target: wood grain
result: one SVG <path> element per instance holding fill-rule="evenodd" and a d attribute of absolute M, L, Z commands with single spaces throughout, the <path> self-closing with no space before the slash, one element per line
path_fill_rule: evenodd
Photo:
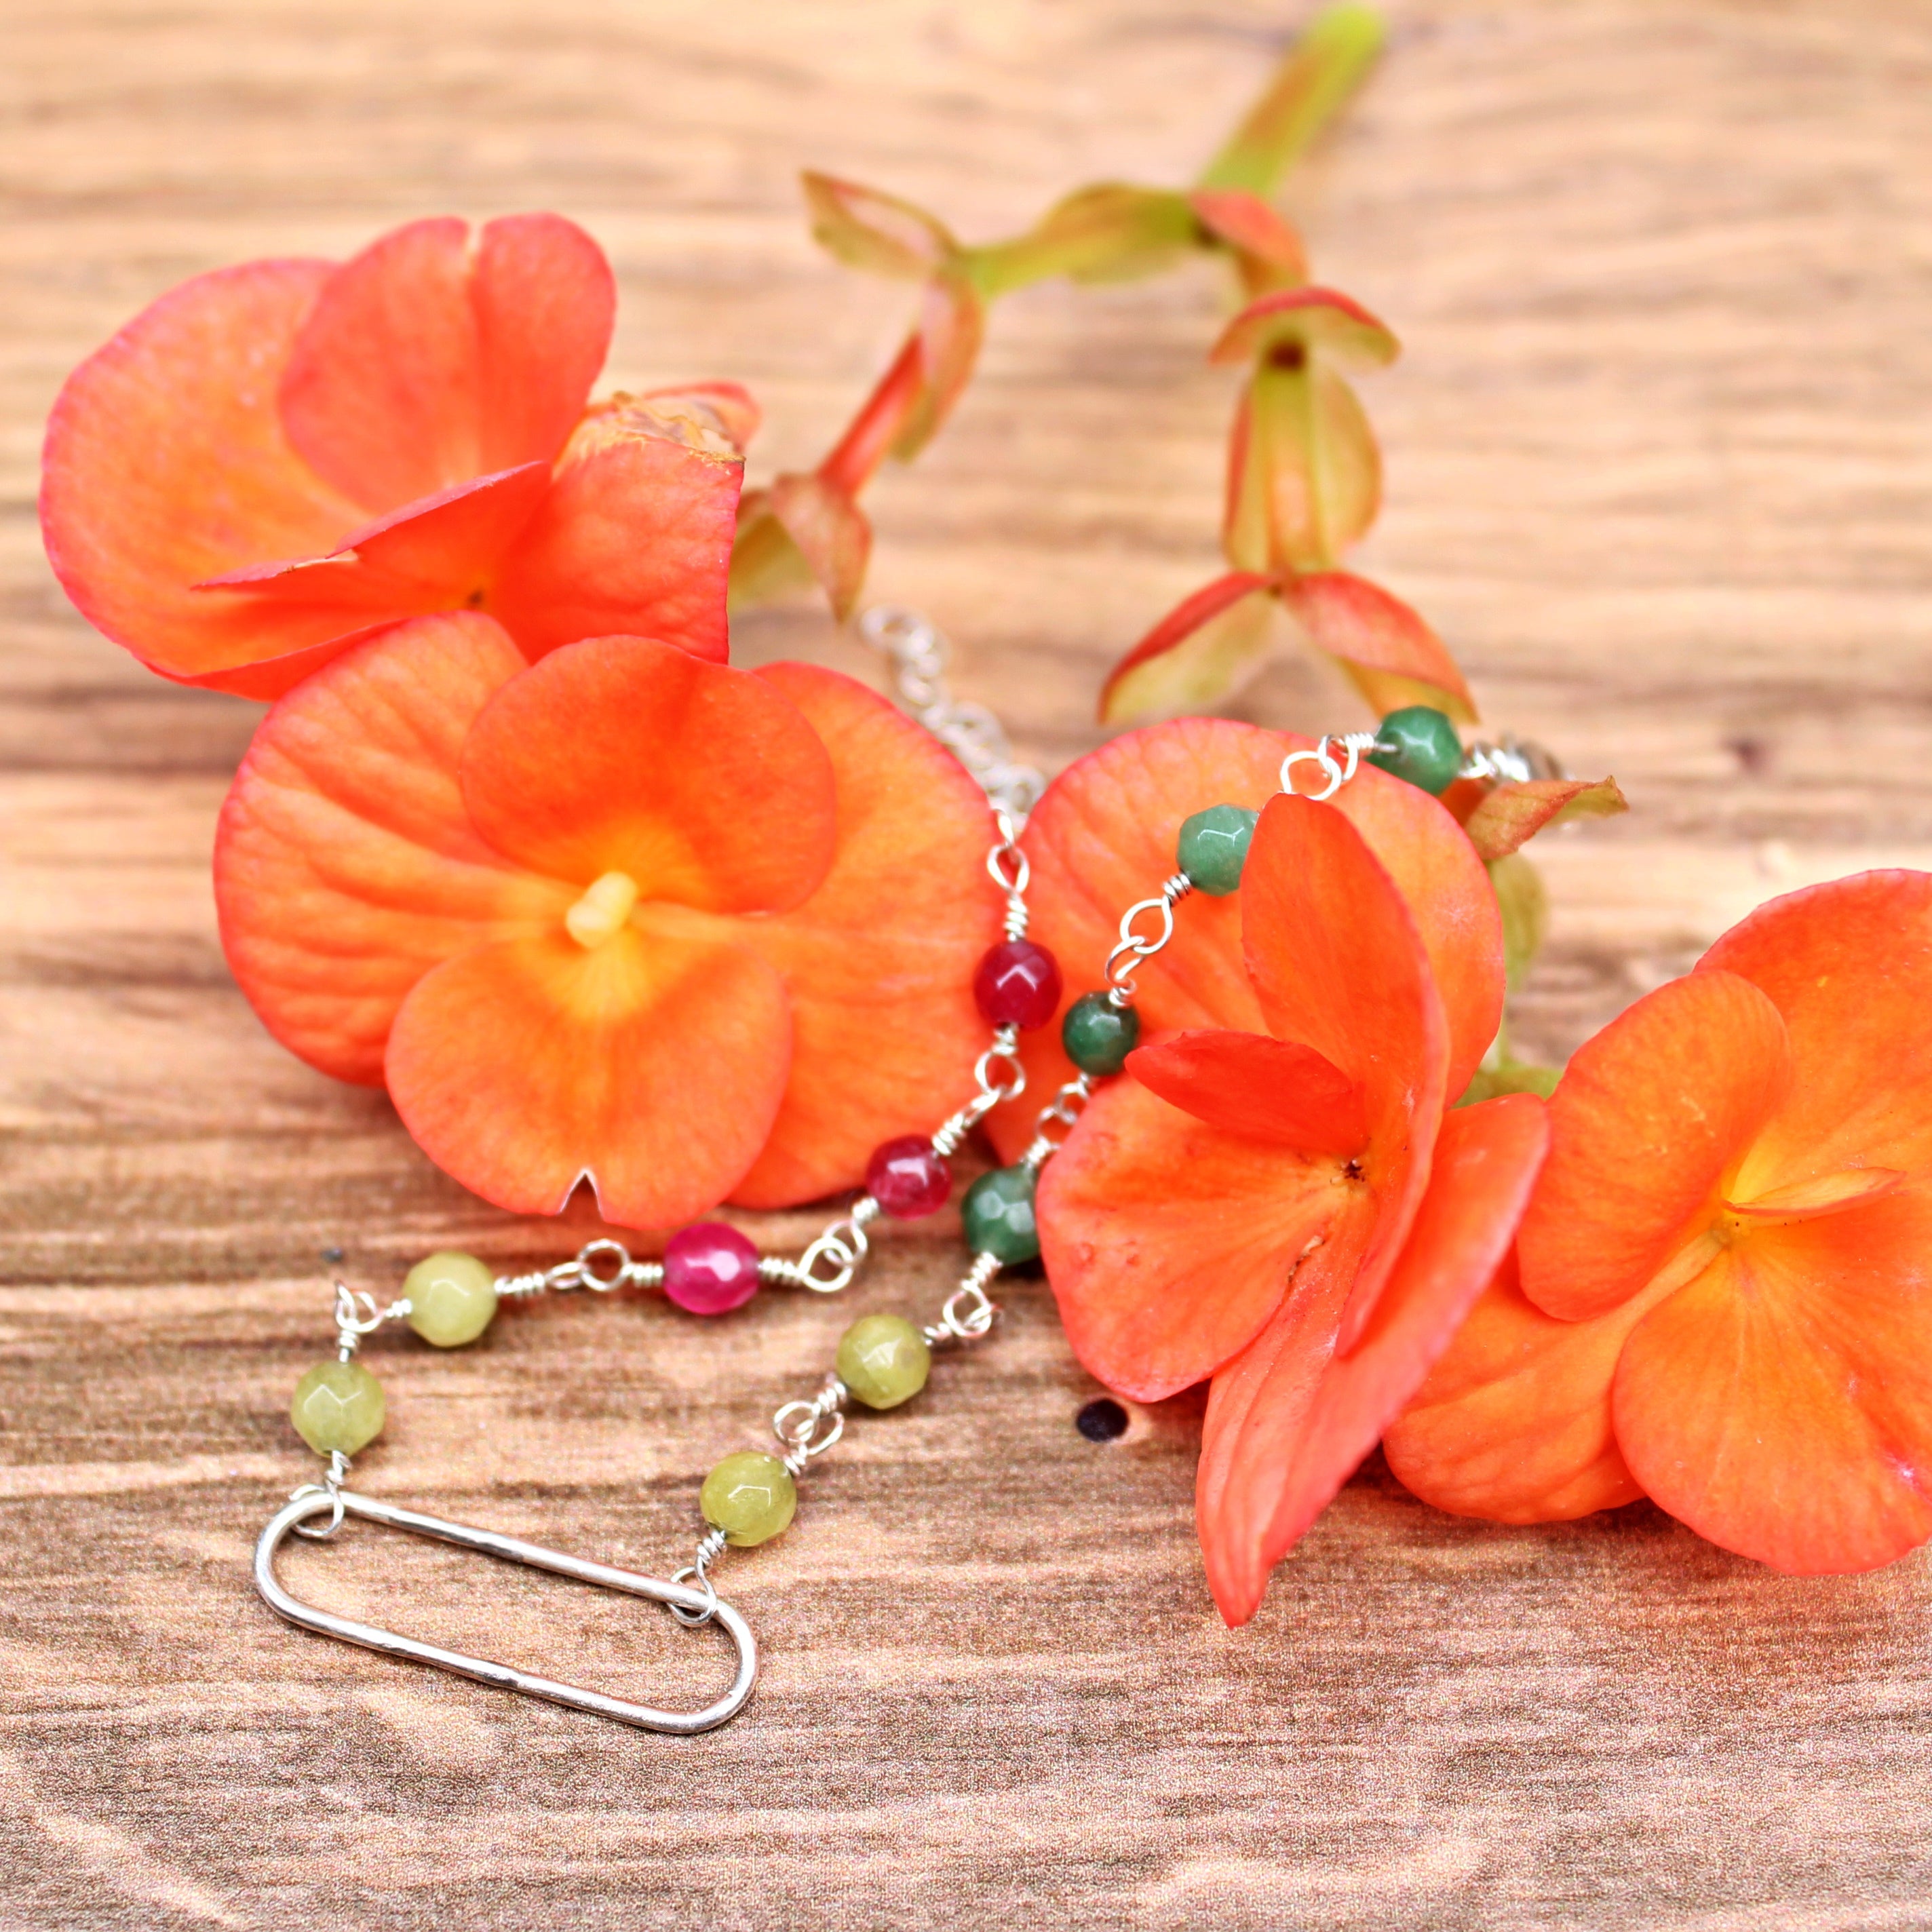
<path fill-rule="evenodd" d="M 1865 1579 L 1793 1582 L 1711 1550 L 1646 1508 L 1546 1531 L 1478 1527 L 1426 1511 L 1372 1466 L 1286 1565 L 1252 1628 L 1222 1630 L 1202 1588 L 1190 1520 L 1195 1413 L 1173 1404 L 1098 1447 L 1071 1426 L 1088 1395 L 1038 1280 L 1017 1283 L 998 1341 L 945 1367 L 912 1412 L 866 1420 L 814 1482 L 797 1530 L 727 1574 L 767 1645 L 766 1676 L 744 1719 L 706 1740 L 658 1741 L 350 1652 L 276 1624 L 248 1590 L 250 1540 L 304 1466 L 283 1420 L 288 1387 L 326 1336 L 322 1249 L 379 1287 L 433 1244 L 554 1257 L 566 1237 L 488 1211 L 429 1170 L 379 1099 L 314 1076 L 266 1040 L 225 974 L 206 878 L 212 815 L 254 711 L 154 682 L 69 611 L 40 560 L 32 506 L 39 425 L 63 372 L 141 304 L 184 274 L 256 254 L 345 251 L 400 218 L 556 206 L 608 244 L 624 285 L 614 380 L 740 379 L 767 407 L 760 473 L 819 448 L 902 326 L 899 294 L 832 267 L 806 239 L 793 172 L 810 163 L 910 194 L 976 237 L 1006 230 L 1087 178 L 1184 179 L 1257 83 L 1294 15 L 1264 1 L 792 0 L 782 8 L 628 1 L 78 0 L 9 14 L 0 247 L 0 1924 L 24 1928 L 1148 1926 L 1885 1928 L 1932 1924 L 1932 1580 L 1921 1559 Z M 1630 818 L 1547 842 L 1556 940 L 1522 1016 L 1529 1043 L 1558 1053 L 1772 892 L 1878 862 L 1932 862 L 1932 7 L 1670 0 L 1405 3 L 1385 68 L 1292 193 L 1324 276 L 1388 316 L 1409 346 L 1369 397 L 1389 458 L 1389 508 L 1365 560 L 1451 639 L 1491 718 L 1624 781 Z M 1099 674 L 1156 612 L 1210 572 L 1227 380 L 1202 363 L 1219 298 L 1205 276 L 1095 292 L 1045 286 L 1000 308 L 980 382 L 940 446 L 877 489 L 878 591 L 920 604 L 958 639 L 960 679 L 1054 764 L 1087 746 Z M 843 1308 L 785 1298 L 702 1333 L 649 1304 L 520 1310 L 459 1359 L 379 1342 L 394 1421 L 364 1476 L 382 1493 L 646 1568 L 682 1560 L 698 1473 L 820 1371 L 843 1316 L 935 1300 L 952 1260 L 942 1238 L 898 1239 Z M 327 1601 L 647 1696 L 722 1681 L 716 1647 L 645 1610 L 363 1531 L 288 1569 Z M 1286 659 L 1240 700 L 1244 716 L 1322 729 L 1358 715 L 1334 680 Z M 745 622 L 742 652 L 860 660 L 804 610 Z"/>

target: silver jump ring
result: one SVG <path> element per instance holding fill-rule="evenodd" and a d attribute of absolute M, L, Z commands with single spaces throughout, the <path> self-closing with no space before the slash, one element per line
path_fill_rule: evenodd
<path fill-rule="evenodd" d="M 1324 802 L 1332 798 L 1352 774 L 1345 773 L 1341 765 L 1327 751 L 1328 740 L 1324 738 L 1316 749 L 1292 752 L 1283 760 L 1279 773 L 1280 790 L 1289 795 L 1307 798 L 1313 802 Z M 1318 764 L 1328 781 L 1322 790 L 1303 794 L 1296 791 L 1293 776 L 1294 768 L 1302 761 Z"/>
<path fill-rule="evenodd" d="M 609 1293 L 618 1287 L 625 1279 L 632 1264 L 626 1248 L 616 1240 L 604 1237 L 587 1244 L 574 1258 L 580 1285 L 596 1293 Z M 608 1279 L 599 1274 L 593 1264 L 600 1260 L 608 1262 L 614 1258 L 616 1265 Z"/>
<path fill-rule="evenodd" d="M 307 1496 L 327 1493 L 333 1505 L 327 1526 L 319 1528 L 307 1520 L 292 1526 L 294 1533 L 309 1540 L 325 1540 L 332 1537 L 344 1520 L 345 1507 L 338 1488 L 333 1484 L 308 1484 L 301 1486 L 291 1492 L 290 1501 Z"/>

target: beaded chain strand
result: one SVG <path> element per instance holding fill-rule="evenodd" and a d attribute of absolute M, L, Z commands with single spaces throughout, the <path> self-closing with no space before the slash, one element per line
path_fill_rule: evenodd
<path fill-rule="evenodd" d="M 997 835 L 986 862 L 1007 899 L 1004 935 L 976 968 L 974 994 L 993 1034 L 974 1066 L 975 1095 L 931 1134 L 889 1139 L 869 1158 L 864 1192 L 794 1259 L 761 1256 L 745 1234 L 722 1222 L 700 1222 L 672 1236 L 661 1262 L 634 1260 L 616 1240 L 601 1238 L 550 1270 L 499 1277 L 472 1255 L 434 1254 L 409 1270 L 399 1298 L 380 1310 L 370 1295 L 335 1284 L 338 1355 L 302 1377 L 291 1408 L 295 1427 L 328 1466 L 322 1484 L 303 1485 L 290 1501 L 326 1496 L 332 1506 L 326 1523 L 292 1522 L 296 1534 L 326 1539 L 340 1525 L 350 1460 L 381 1432 L 386 1406 L 380 1382 L 356 1358 L 362 1337 L 396 1320 L 437 1348 L 464 1346 L 485 1331 L 501 1302 L 554 1292 L 657 1289 L 687 1313 L 710 1317 L 742 1306 L 766 1284 L 835 1294 L 850 1284 L 870 1255 L 866 1228 L 880 1216 L 910 1220 L 935 1213 L 951 1196 L 949 1160 L 990 1112 L 1024 1092 L 1018 1036 L 1049 1024 L 1062 1000 L 1062 976 L 1052 952 L 1028 938 L 1029 867 L 1018 835 L 1042 784 L 1037 772 L 1013 764 L 1004 732 L 988 711 L 952 700 L 943 683 L 944 642 L 922 619 L 891 610 L 868 612 L 861 630 L 892 658 L 904 707 L 953 752 L 988 793 Z M 1223 803 L 1193 813 L 1179 829 L 1172 874 L 1124 913 L 1098 988 L 1073 1000 L 1061 1022 L 1060 1040 L 1077 1072 L 1039 1114 L 1034 1137 L 1016 1162 L 979 1176 L 962 1198 L 962 1225 L 970 1264 L 929 1324 L 880 1313 L 850 1323 L 818 1392 L 781 1406 L 770 1424 L 778 1450 L 728 1454 L 704 1478 L 698 1503 L 706 1528 L 692 1562 L 652 1592 L 688 1627 L 722 1619 L 747 1654 L 742 1620 L 718 1598 L 710 1572 L 728 1547 L 753 1547 L 784 1532 L 796 1515 L 799 1478 L 842 1437 L 850 1405 L 880 1411 L 901 1407 L 926 1388 L 934 1350 L 982 1340 L 1000 1313 L 987 1291 L 1001 1270 L 1039 1256 L 1034 1199 L 1040 1172 L 1070 1132 L 1100 1082 L 1119 1075 L 1141 1036 L 1135 972 L 1172 941 L 1177 905 L 1192 893 L 1224 898 L 1238 890 L 1259 811 Z M 1280 790 L 1294 795 L 1298 767 L 1313 765 L 1321 786 L 1300 796 L 1324 801 L 1354 778 L 1364 758 L 1438 795 L 1460 776 L 1522 779 L 1558 769 L 1537 747 L 1462 746 L 1450 720 L 1426 706 L 1408 706 L 1384 718 L 1376 730 L 1327 737 L 1282 759 Z M 748 1693 L 754 1660 L 741 1670 L 742 1690 L 698 1718 L 653 1723 L 651 1728 L 702 1729 L 733 1714 Z M 528 1561 L 556 1556 L 466 1530 L 464 1538 Z M 634 1708 L 575 1692 L 563 1700 L 639 1722 Z M 505 1670 L 505 1686 L 551 1696 L 570 1687 L 542 1686 Z M 404 1647 L 397 1651 L 458 1669 L 476 1662 Z M 420 1528 L 429 1520 L 391 1510 L 391 1519 Z M 604 1571 L 590 1580 L 612 1582 L 628 1574 Z"/>

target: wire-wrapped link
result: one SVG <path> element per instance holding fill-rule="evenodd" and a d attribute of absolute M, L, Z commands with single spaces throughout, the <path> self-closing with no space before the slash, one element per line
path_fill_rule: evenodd
<path fill-rule="evenodd" d="M 1030 917 L 1024 895 L 1030 882 L 1030 861 L 1018 843 L 1018 834 L 1012 816 L 1005 810 L 996 808 L 994 814 L 1000 841 L 988 854 L 986 868 L 994 882 L 1008 897 L 1004 926 L 1005 937 L 1010 940 L 1024 937 Z"/>
<path fill-rule="evenodd" d="M 1025 1091 L 1025 1073 L 1018 1056 L 1018 1028 L 1008 1023 L 996 1028 L 991 1044 L 976 1064 L 974 1073 L 979 1090 L 974 1099 L 949 1118 L 932 1136 L 930 1144 L 936 1153 L 944 1158 L 954 1153 L 971 1132 L 996 1106 L 1020 1096 Z M 1004 1074 L 996 1074 L 994 1070 L 1004 1064 Z"/>
<path fill-rule="evenodd" d="M 574 1256 L 547 1270 L 496 1279 L 495 1286 L 499 1299 L 526 1297 L 548 1292 L 589 1292 L 606 1294 L 620 1289 L 660 1287 L 664 1277 L 662 1262 L 633 1259 L 621 1242 L 602 1237 L 585 1244 Z"/>
<path fill-rule="evenodd" d="M 844 1423 L 844 1408 L 849 1391 L 836 1372 L 829 1374 L 818 1394 L 810 1400 L 795 1400 L 783 1406 L 772 1418 L 773 1436 L 787 1451 L 783 1465 L 794 1478 L 801 1474 L 808 1461 L 832 1448 L 842 1437 Z"/>
<path fill-rule="evenodd" d="M 404 1297 L 378 1310 L 373 1296 L 365 1292 L 352 1291 L 339 1279 L 334 1282 L 333 1318 L 336 1325 L 339 1360 L 346 1362 L 353 1358 L 362 1336 L 372 1332 L 387 1320 L 406 1318 L 412 1311 L 412 1303 Z"/>
<path fill-rule="evenodd" d="M 321 1483 L 304 1484 L 291 1492 L 290 1501 L 307 1495 L 326 1493 L 332 1499 L 332 1508 L 329 1520 L 320 1527 L 307 1521 L 292 1526 L 295 1533 L 312 1540 L 326 1540 L 334 1536 L 344 1519 L 345 1508 L 340 1492 L 352 1468 L 350 1457 L 340 1450 L 329 1452 L 328 1471 Z"/>
<path fill-rule="evenodd" d="M 1364 752 L 1396 748 L 1383 746 L 1373 730 L 1324 736 L 1312 750 L 1297 750 L 1286 755 L 1278 771 L 1280 788 L 1282 792 L 1320 802 L 1327 801 L 1355 776 Z M 1325 781 L 1321 790 L 1302 794 L 1296 792 L 1293 775 L 1297 766 L 1305 762 L 1316 764 Z M 1339 759 L 1330 747 L 1339 747 L 1342 754 Z"/>
<path fill-rule="evenodd" d="M 1060 1088 L 1053 1103 L 1042 1110 L 1038 1118 L 1035 1137 L 1016 1163 L 1036 1173 L 1048 1158 L 1060 1148 L 1079 1118 L 1093 1092 L 1091 1078 L 1084 1073 Z"/>
<path fill-rule="evenodd" d="M 870 1251 L 865 1226 L 880 1212 L 878 1202 L 868 1194 L 856 1202 L 846 1216 L 831 1225 L 807 1246 L 791 1270 L 790 1278 L 798 1286 L 821 1294 L 840 1292 L 849 1285 Z"/>
<path fill-rule="evenodd" d="M 670 1580 L 679 1584 L 694 1576 L 708 1600 L 705 1609 L 694 1611 L 674 1604 L 666 1604 L 673 1616 L 686 1628 L 697 1628 L 710 1622 L 716 1614 L 718 1601 L 715 1587 L 708 1574 L 709 1568 L 728 1546 L 724 1531 L 713 1526 L 697 1546 L 693 1563 L 675 1572 Z"/>
<path fill-rule="evenodd" d="M 1468 746 L 1458 774 L 1459 778 L 1522 784 L 1538 779 L 1562 779 L 1572 776 L 1559 758 L 1539 743 L 1506 736 L 1499 743 L 1479 740 Z"/>
<path fill-rule="evenodd" d="M 886 655 L 893 667 L 896 697 L 902 706 L 955 755 L 994 802 L 1022 824 L 1045 788 L 1045 778 L 1036 769 L 1016 762 L 1008 736 L 996 718 L 982 706 L 953 700 L 944 678 L 948 644 L 938 628 L 916 612 L 898 607 L 877 606 L 863 613 L 856 627 L 863 639 Z"/>
<path fill-rule="evenodd" d="M 1109 1000 L 1117 1007 L 1124 1007 L 1135 996 L 1134 968 L 1158 953 L 1172 940 L 1174 930 L 1174 907 L 1194 890 L 1193 882 L 1186 873 L 1178 872 L 1165 882 L 1159 894 L 1132 905 L 1120 921 L 1120 939 L 1107 956 L 1104 974 L 1109 983 Z M 1146 914 L 1157 914 L 1160 922 L 1158 932 L 1146 935 L 1136 932 L 1136 922 Z"/>
<path fill-rule="evenodd" d="M 929 1344 L 937 1346 L 980 1340 L 990 1330 L 999 1310 L 986 1294 L 986 1288 L 1000 1272 L 1001 1264 L 995 1256 L 983 1252 L 976 1256 L 964 1277 L 943 1305 L 939 1319 L 921 1331 Z"/>

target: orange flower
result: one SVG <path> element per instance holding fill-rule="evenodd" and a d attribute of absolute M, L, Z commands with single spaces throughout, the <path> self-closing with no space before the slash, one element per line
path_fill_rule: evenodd
<path fill-rule="evenodd" d="M 73 374 L 54 408 L 45 444 L 41 514 L 48 554 L 69 596 L 96 626 L 169 678 L 257 697 L 274 697 L 374 628 L 410 616 L 464 608 L 489 610 L 530 657 L 588 634 L 641 632 L 714 659 L 725 656 L 724 588 L 742 466 L 737 445 L 755 419 L 747 398 L 730 385 L 584 406 L 609 345 L 616 294 L 608 265 L 590 237 L 558 216 L 538 214 L 490 221 L 473 237 L 458 219 L 424 220 L 392 231 L 345 265 L 303 259 L 259 261 L 196 278 L 160 298 Z"/>
<path fill-rule="evenodd" d="M 342 656 L 278 704 L 258 731 L 223 812 L 215 860 L 224 942 L 238 981 L 272 1034 L 304 1060 L 338 1078 L 387 1086 L 406 1127 L 437 1164 L 478 1193 L 514 1211 L 554 1213 L 585 1178 L 613 1221 L 658 1227 L 700 1214 L 725 1196 L 755 1208 L 791 1204 L 856 1181 L 878 1142 L 935 1122 L 968 1095 L 984 1032 L 970 992 L 974 966 L 999 934 L 1004 902 L 986 872 L 989 820 L 985 800 L 953 758 L 880 698 L 838 674 L 793 664 L 744 672 L 635 638 L 584 640 L 529 665 L 502 626 L 478 614 L 411 620 Z"/>
<path fill-rule="evenodd" d="M 1873 872 L 1794 894 L 1760 909 L 1720 940 L 1692 973 L 1643 998 L 1577 1053 L 1551 1102 L 1552 1154 L 1520 1234 L 1519 1268 L 1502 1274 L 1387 1441 L 1391 1466 L 1417 1494 L 1450 1510 L 1516 1522 L 1574 1516 L 1647 1494 L 1704 1537 L 1790 1572 L 1859 1570 L 1888 1562 L 1932 1536 L 1932 874 Z"/>
<path fill-rule="evenodd" d="M 1541 1102 L 1521 1094 L 1446 1114 L 1494 1034 L 1502 1000 L 1502 941 L 1496 902 L 1472 847 L 1433 799 L 1398 780 L 1366 770 L 1329 806 L 1280 796 L 1265 806 L 1237 899 L 1187 902 L 1174 944 L 1136 974 L 1144 1024 L 1168 1029 L 1129 1058 L 1129 1078 L 1101 1089 L 1041 1180 L 1039 1211 L 1047 1269 L 1076 1352 L 1102 1381 L 1148 1401 L 1212 1377 L 1197 1493 L 1210 1586 L 1229 1623 L 1244 1622 L 1258 1605 L 1268 1574 L 1367 1453 L 1492 1273 L 1509 1241 L 1544 1146 Z M 1288 740 L 1238 724 L 1187 719 L 1120 740 L 1070 770 L 1044 799 L 1028 832 L 1042 938 L 1069 963 L 1105 953 L 1096 900 L 1118 910 L 1168 871 L 1181 819 L 1210 803 L 1264 801 Z M 1139 890 L 1122 894 L 1120 873 L 1138 865 Z"/>

